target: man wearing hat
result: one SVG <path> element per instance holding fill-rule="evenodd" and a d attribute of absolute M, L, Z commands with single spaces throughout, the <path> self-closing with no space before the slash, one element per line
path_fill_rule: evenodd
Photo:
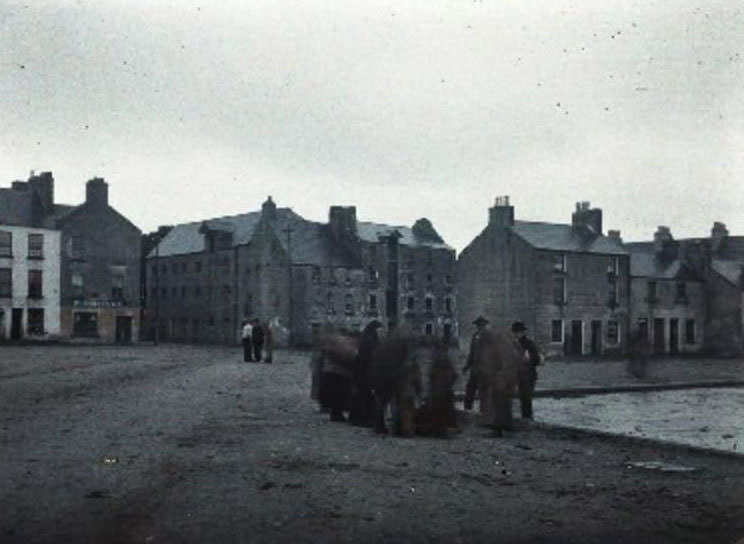
<path fill-rule="evenodd" d="M 470 370 L 474 361 L 474 347 L 477 340 L 480 336 L 489 322 L 485 317 L 479 316 L 473 321 L 473 325 L 475 325 L 476 329 L 471 338 L 469 353 L 466 364 L 463 368 L 463 373 L 470 371 L 470 375 L 466 386 L 466 390 L 464 402 L 464 408 L 467 410 L 472 410 L 475 394 L 478 388 L 477 372 Z"/>
<path fill-rule="evenodd" d="M 522 417 L 526 419 L 532 419 L 533 415 L 532 406 L 532 399 L 537 379 L 537 373 L 536 366 L 540 364 L 542 357 L 534 341 L 526 336 L 527 329 L 524 323 L 520 321 L 515 321 L 510 329 L 525 352 L 525 364 L 520 367 L 518 379 L 518 385 Z"/>

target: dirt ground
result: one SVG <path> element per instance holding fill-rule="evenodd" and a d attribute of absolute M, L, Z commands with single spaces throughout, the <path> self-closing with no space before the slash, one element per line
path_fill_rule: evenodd
<path fill-rule="evenodd" d="M 744 459 L 534 425 L 497 440 L 469 414 L 460 413 L 462 431 L 448 439 L 379 437 L 367 429 L 329 421 L 309 397 L 310 379 L 307 354 L 279 351 L 273 365 L 243 363 L 237 347 L 142 346 L 126 347 L 1 347 L 0 359 L 0 543 L 44 543 L 415 542 L 600 543 L 641 542 L 735 542 L 744 536 Z M 658 460 L 684 471 L 661 471 L 632 464 Z"/>

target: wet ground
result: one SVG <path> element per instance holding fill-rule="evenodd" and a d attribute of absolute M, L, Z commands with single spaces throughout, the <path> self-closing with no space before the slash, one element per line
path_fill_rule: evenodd
<path fill-rule="evenodd" d="M 592 395 L 578 398 L 540 398 L 535 400 L 536 420 L 547 423 L 620 434 L 661 440 L 685 445 L 715 449 L 744 455 L 744 388 L 704 388 L 646 392 Z"/>

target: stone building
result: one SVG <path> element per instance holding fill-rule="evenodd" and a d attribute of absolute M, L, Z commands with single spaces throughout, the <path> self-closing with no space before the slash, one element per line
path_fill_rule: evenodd
<path fill-rule="evenodd" d="M 657 353 L 682 353 L 703 350 L 708 353 L 726 356 L 740 356 L 744 350 L 744 236 L 731 236 L 723 223 L 715 222 L 708 238 L 673 239 L 669 227 L 659 226 L 652 242 L 639 242 L 625 245 L 632 255 L 633 279 L 633 321 L 648 329 L 649 337 Z"/>
<path fill-rule="evenodd" d="M 13 226 L 3 223 L 0 227 L 0 341 L 29 339 L 34 340 L 54 340 L 60 336 L 60 231 L 36 227 Z"/>
<path fill-rule="evenodd" d="M 610 230 L 610 237 L 602 234 L 602 210 L 590 207 L 588 202 L 578 203 L 570 224 L 517 221 L 508 197 L 499 197 L 489 212 L 488 225 L 459 255 L 457 263 L 458 298 L 458 321 L 469 325 L 479 314 L 489 319 L 493 327 L 506 328 L 516 319 L 525 322 L 532 336 L 543 348 L 548 355 L 616 354 L 624 351 L 627 342 L 630 290 L 630 266 L 628 252 L 620 245 L 619 232 Z"/>
<path fill-rule="evenodd" d="M 354 206 L 331 206 L 328 224 L 306 220 L 288 208 L 278 208 L 269 196 L 259 211 L 174 226 L 147 257 L 147 312 L 162 339 L 181 341 L 231 343 L 236 341 L 242 320 L 256 317 L 271 324 L 279 341 L 299 345 L 310 344 L 314 330 L 326 323 L 357 331 L 374 318 L 394 327 L 402 321 L 418 331 L 431 334 L 451 333 L 455 330 L 454 251 L 441 240 L 427 220 L 420 220 L 411 229 L 358 221 Z"/>
<path fill-rule="evenodd" d="M 678 244 L 674 241 L 668 227 L 660 226 L 654 236 L 654 242 L 629 243 L 624 246 L 631 256 L 631 327 L 639 330 L 632 332 L 647 339 L 656 355 L 665 354 L 692 353 L 703 350 L 706 299 L 705 294 L 705 283 L 701 275 L 685 263 Z"/>
<path fill-rule="evenodd" d="M 0 223 L 47 228 L 60 231 L 60 242 L 55 255 L 59 268 L 60 337 L 85 342 L 130 342 L 138 339 L 140 305 L 139 292 L 140 230 L 108 204 L 108 185 L 103 179 L 95 178 L 86 183 L 86 201 L 76 206 L 58 204 L 54 203 L 54 179 L 50 171 L 37 175 L 31 175 L 27 182 L 15 181 L 9 189 L 0 189 Z"/>

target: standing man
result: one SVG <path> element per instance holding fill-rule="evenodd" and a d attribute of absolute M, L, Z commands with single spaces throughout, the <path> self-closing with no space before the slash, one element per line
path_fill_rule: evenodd
<path fill-rule="evenodd" d="M 371 426 L 375 409 L 375 399 L 372 389 L 370 370 L 372 355 L 380 344 L 378 329 L 382 327 L 382 323 L 375 319 L 365 326 L 362 332 L 356 357 L 352 379 L 352 393 L 349 420 L 352 424 L 362 426 Z"/>
<path fill-rule="evenodd" d="M 463 374 L 470 371 L 470 375 L 466 385 L 466 390 L 464 402 L 464 408 L 467 410 L 472 410 L 475 394 L 478 389 L 477 371 L 472 367 L 474 363 L 474 348 L 477 340 L 484 330 L 489 321 L 481 315 L 472 322 L 476 329 L 471 339 L 468 358 L 466 364 L 463 368 Z"/>
<path fill-rule="evenodd" d="M 520 367 L 518 374 L 518 385 L 522 418 L 527 419 L 532 419 L 533 415 L 532 404 L 533 395 L 537 378 L 537 372 L 536 368 L 541 362 L 542 357 L 534 341 L 526 336 L 527 329 L 524 323 L 520 321 L 515 321 L 510 328 L 512 332 L 523 349 L 525 361 Z"/>
<path fill-rule="evenodd" d="M 254 357 L 256 362 L 260 362 L 262 358 L 262 353 L 264 342 L 264 330 L 262 325 L 259 319 L 255 318 L 253 321 L 252 336 L 252 341 Z"/>
<path fill-rule="evenodd" d="M 252 326 L 248 320 L 243 320 L 242 324 L 241 333 L 241 339 L 243 347 L 243 354 L 244 362 L 252 362 Z"/>

